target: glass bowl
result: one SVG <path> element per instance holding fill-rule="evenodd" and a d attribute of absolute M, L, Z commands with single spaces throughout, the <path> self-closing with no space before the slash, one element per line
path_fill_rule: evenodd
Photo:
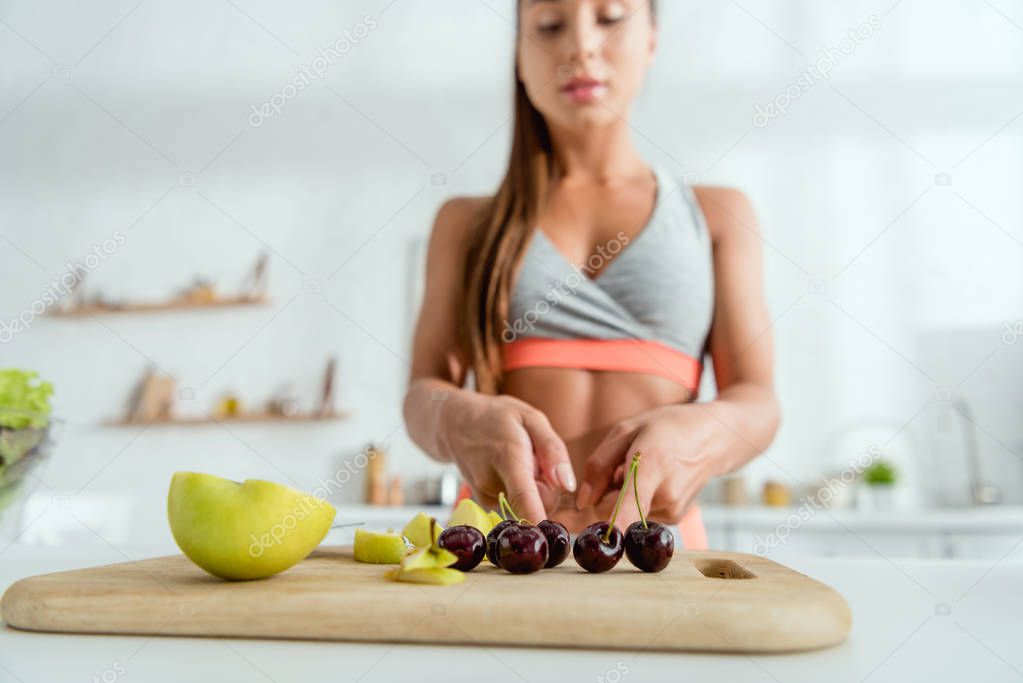
<path fill-rule="evenodd" d="M 14 540 L 21 533 L 21 516 L 26 499 L 39 484 L 39 473 L 51 455 L 54 444 L 54 421 L 50 420 L 46 427 L 15 429 L 0 427 L 0 538 L 6 543 Z"/>

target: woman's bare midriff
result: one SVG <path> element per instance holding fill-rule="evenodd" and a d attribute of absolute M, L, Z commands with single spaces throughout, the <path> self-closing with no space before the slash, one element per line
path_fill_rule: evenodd
<path fill-rule="evenodd" d="M 638 373 L 593 371 L 581 369 L 536 367 L 514 370 L 504 376 L 504 393 L 519 398 L 545 413 L 556 431 L 566 443 L 577 479 L 581 482 L 586 460 L 615 423 L 658 406 L 673 404 L 688 400 L 689 394 L 683 386 L 664 378 Z M 569 530 L 574 532 L 599 519 L 592 508 L 576 511 L 573 496 L 563 495 L 552 518 L 564 523 Z"/>

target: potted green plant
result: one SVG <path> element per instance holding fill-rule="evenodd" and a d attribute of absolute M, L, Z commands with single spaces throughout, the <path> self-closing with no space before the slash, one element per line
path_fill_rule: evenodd
<path fill-rule="evenodd" d="M 882 460 L 878 460 L 865 469 L 861 476 L 861 480 L 864 485 L 860 496 L 861 500 L 866 499 L 867 507 L 879 510 L 886 510 L 895 507 L 895 488 L 898 481 L 898 472 L 892 463 Z"/>
<path fill-rule="evenodd" d="M 17 369 L 0 369 L 0 537 L 16 535 L 22 503 L 37 481 L 34 474 L 49 454 L 52 443 L 51 434 L 52 424 L 50 398 L 53 392 L 52 384 L 40 380 L 36 372 Z"/>

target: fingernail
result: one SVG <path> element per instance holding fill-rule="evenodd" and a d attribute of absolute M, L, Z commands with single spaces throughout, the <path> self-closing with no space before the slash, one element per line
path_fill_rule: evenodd
<path fill-rule="evenodd" d="M 583 482 L 576 497 L 577 508 L 581 509 L 588 506 L 588 501 L 592 491 L 592 487 L 589 483 Z"/>
<path fill-rule="evenodd" d="M 555 469 L 555 473 L 558 479 L 566 490 L 570 492 L 574 492 L 577 484 L 573 470 L 569 463 L 559 463 Z"/>

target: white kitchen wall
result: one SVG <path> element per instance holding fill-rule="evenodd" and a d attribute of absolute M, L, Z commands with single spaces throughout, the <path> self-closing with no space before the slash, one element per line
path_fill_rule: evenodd
<path fill-rule="evenodd" d="M 57 385 L 57 411 L 67 421 L 44 485 L 63 496 L 114 495 L 132 499 L 140 527 L 155 529 L 171 472 L 191 468 L 236 477 L 268 477 L 310 488 L 368 441 L 385 442 L 406 481 L 438 469 L 412 447 L 402 429 L 401 400 L 407 368 L 412 244 L 426 236 L 437 205 L 453 194 L 490 192 L 499 178 L 507 147 L 514 9 L 511 2 L 400 0 L 288 3 L 133 0 L 126 2 L 1 2 L 0 24 L 0 322 L 18 317 L 66 267 L 118 230 L 127 241 L 89 276 L 89 286 L 112 296 L 158 298 L 203 273 L 231 290 L 261 251 L 270 251 L 271 307 L 73 320 L 40 319 L 0 348 L 0 365 L 35 368 Z M 701 3 L 661 2 L 661 50 L 633 118 L 637 143 L 648 157 L 702 182 L 739 186 L 751 195 L 761 221 L 784 425 L 771 451 L 749 468 L 750 481 L 808 482 L 877 442 L 918 479 L 909 483 L 931 497 L 967 484 L 954 465 L 939 473 L 930 463 L 946 391 L 979 405 L 975 419 L 984 466 L 1010 499 L 1023 500 L 1023 432 L 1018 425 L 1023 345 L 1003 342 L 1004 326 L 1023 318 L 1023 88 L 1023 10 L 1018 3 L 908 0 L 852 3 L 768 0 Z M 121 410 L 134 380 L 151 363 L 171 373 L 207 410 L 228 389 L 260 401 L 287 380 L 312 397 L 329 353 L 339 356 L 340 407 L 353 413 L 343 424 L 114 429 L 99 426 Z M 766 105 L 872 14 L 881 27 L 763 128 L 753 124 L 754 104 Z M 358 36 L 339 60 L 258 127 L 251 126 L 252 106 L 267 101 L 348 30 Z M 942 344 L 955 331 L 970 331 L 970 343 Z M 355 483 L 340 493 L 348 501 L 362 497 Z M 957 445 L 941 455 L 965 463 Z"/>

